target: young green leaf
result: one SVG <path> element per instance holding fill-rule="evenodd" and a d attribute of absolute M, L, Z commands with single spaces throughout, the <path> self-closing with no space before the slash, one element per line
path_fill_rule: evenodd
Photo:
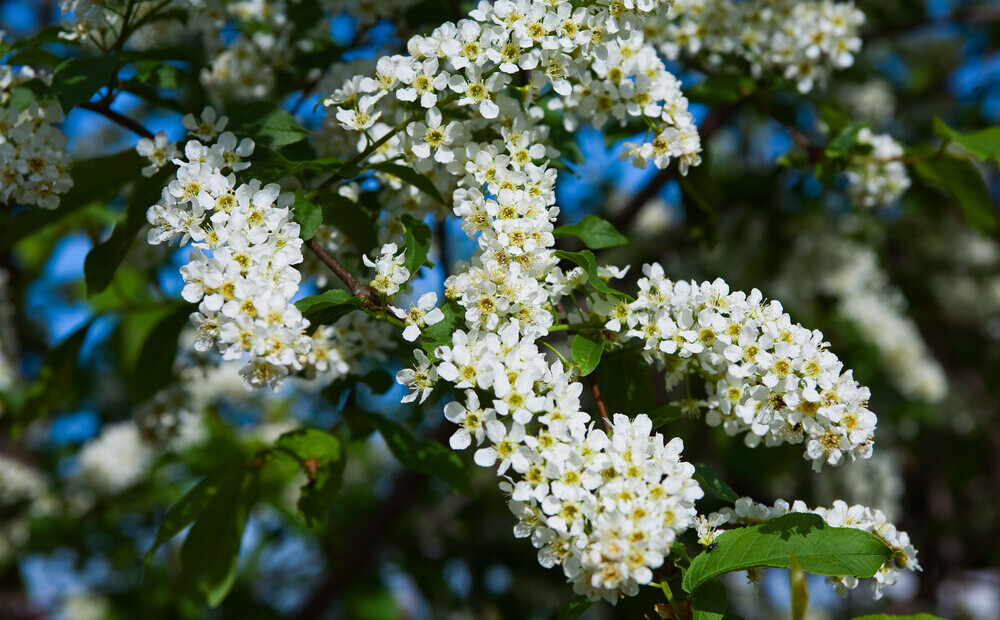
<path fill-rule="evenodd" d="M 427 260 L 427 255 L 432 243 L 433 238 L 430 228 L 423 222 L 415 219 L 408 215 L 402 215 L 401 222 L 403 227 L 405 247 L 404 267 L 409 271 L 411 279 L 416 278 L 420 267 L 424 265 Z"/>
<path fill-rule="evenodd" d="M 567 602 L 561 609 L 556 620 L 576 620 L 580 618 L 583 613 L 593 605 L 588 597 L 580 595 Z"/>
<path fill-rule="evenodd" d="M 276 444 L 276 448 L 292 455 L 308 476 L 308 482 L 302 488 L 297 507 L 309 526 L 313 527 L 319 525 L 325 520 L 340 487 L 344 465 L 343 451 L 337 438 L 331 434 L 317 429 L 300 429 L 281 435 Z"/>
<path fill-rule="evenodd" d="M 352 296 L 348 291 L 340 289 L 331 289 L 317 295 L 308 296 L 296 302 L 296 307 L 310 323 L 314 327 L 321 325 L 333 324 L 342 317 L 363 306 L 362 298 Z"/>
<path fill-rule="evenodd" d="M 232 474 L 213 474 L 204 478 L 170 507 L 160 526 L 154 543 L 144 558 L 144 571 L 157 550 L 165 543 L 185 529 L 199 517 Z"/>
<path fill-rule="evenodd" d="M 577 334 L 573 339 L 571 347 L 573 361 L 577 364 L 580 370 L 581 376 L 586 376 L 595 370 L 600 362 L 605 344 L 603 340 L 594 340 L 581 334 Z"/>
<path fill-rule="evenodd" d="M 306 198 L 302 190 L 296 190 L 294 195 L 295 199 L 292 206 L 293 212 L 293 218 L 300 226 L 300 238 L 307 241 L 315 235 L 319 227 L 323 222 L 323 212 L 322 208 Z"/>
<path fill-rule="evenodd" d="M 690 600 L 693 614 L 693 620 L 723 620 L 728 608 L 728 599 L 726 589 L 723 583 L 714 579 L 703 584 L 695 590 Z"/>
<path fill-rule="evenodd" d="M 725 573 L 757 567 L 790 568 L 791 553 L 795 554 L 805 572 L 826 576 L 851 575 L 861 578 L 872 577 L 892 554 L 892 550 L 874 534 L 850 528 L 837 528 L 827 525 L 819 515 L 806 513 L 792 513 L 758 525 L 724 531 L 715 541 L 716 546 L 711 553 L 704 552 L 695 557 L 684 575 L 682 585 L 685 591 L 691 592 L 707 581 Z"/>
<path fill-rule="evenodd" d="M 230 113 L 228 129 L 238 136 L 244 136 L 252 138 L 256 143 L 271 147 L 278 147 L 296 143 L 308 137 L 311 133 L 296 121 L 289 113 L 269 102 L 259 101 L 238 106 Z"/>
<path fill-rule="evenodd" d="M 225 480 L 204 506 L 189 532 L 181 548 L 181 557 L 183 580 L 189 587 L 202 595 L 211 607 L 217 607 L 226 596 L 235 582 L 240 546 L 250 507 L 256 499 L 257 489 L 257 472 L 241 471 Z"/>
<path fill-rule="evenodd" d="M 111 57 L 89 58 L 78 57 L 65 60 L 56 67 L 53 74 L 50 94 L 56 98 L 66 114 L 74 107 L 89 100 L 101 88 L 107 86 L 114 63 Z"/>
<path fill-rule="evenodd" d="M 699 463 L 695 465 L 695 478 L 702 486 L 706 490 L 710 492 L 719 499 L 730 504 L 734 503 L 739 499 L 739 495 L 734 492 L 711 468 L 704 464 Z"/>
<path fill-rule="evenodd" d="M 917 173 L 925 182 L 940 188 L 952 196 L 959 205 L 968 224 L 983 234 L 994 231 L 997 227 L 997 220 L 994 206 L 988 190 L 979 172 L 973 164 L 967 160 L 945 158 L 919 162 L 914 167 Z"/>
<path fill-rule="evenodd" d="M 602 279 L 598 276 L 596 266 L 596 260 L 592 252 L 588 250 L 584 250 L 580 252 L 570 252 L 558 250 L 553 253 L 556 258 L 569 260 L 582 267 L 588 275 L 589 282 L 593 288 L 604 293 L 616 296 L 627 301 L 631 302 L 632 298 L 625 293 L 613 289 Z"/>
<path fill-rule="evenodd" d="M 576 224 L 561 226 L 555 229 L 552 234 L 556 239 L 571 236 L 579 237 L 590 249 L 601 249 L 628 244 L 628 238 L 623 235 L 609 222 L 596 216 L 588 215 Z"/>
<path fill-rule="evenodd" d="M 187 304 L 182 304 L 159 321 L 150 331 L 143 344 L 138 357 L 131 384 L 133 399 L 137 402 L 144 401 L 169 385 L 173 377 L 173 370 L 180 333 L 188 323 L 193 307 Z"/>
<path fill-rule="evenodd" d="M 957 144 L 981 160 L 987 161 L 991 160 L 1000 164 L 1000 126 L 995 126 L 970 133 L 962 133 L 951 128 L 939 118 L 935 117 L 933 123 L 934 131 L 941 137 L 946 140 Z"/>
<path fill-rule="evenodd" d="M 379 415 L 372 415 L 371 420 L 378 429 L 391 451 L 406 468 L 429 475 L 435 476 L 448 483 L 454 490 L 467 495 L 471 494 L 472 490 L 464 463 L 456 453 L 435 440 L 419 441 L 405 426 Z"/>
<path fill-rule="evenodd" d="M 402 181 L 416 188 L 440 204 L 446 204 L 443 197 L 438 189 L 430 178 L 416 171 L 412 168 L 399 164 L 385 162 L 373 164 L 371 168 L 398 178 Z"/>

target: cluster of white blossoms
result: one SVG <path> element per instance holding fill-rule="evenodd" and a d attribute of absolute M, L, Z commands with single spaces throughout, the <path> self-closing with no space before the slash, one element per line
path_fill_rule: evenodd
<path fill-rule="evenodd" d="M 824 463 L 838 465 L 845 459 L 867 458 L 872 454 L 876 416 L 866 408 L 870 390 L 858 384 L 824 342 L 822 333 L 793 323 L 778 301 L 765 302 L 760 291 L 732 292 L 723 280 L 700 283 L 667 280 L 660 264 L 644 265 L 636 301 L 617 300 L 608 310 L 604 329 L 643 341 L 646 358 L 665 369 L 668 389 L 690 373 L 705 378 L 709 395 L 700 405 L 707 409 L 706 422 L 713 426 L 721 425 L 729 435 L 743 434 L 747 446 L 806 443 L 804 457 L 811 459 L 817 472 Z"/>
<path fill-rule="evenodd" d="M 818 85 L 823 85 L 831 72 L 849 67 L 863 44 L 858 32 L 866 17 L 852 2 L 777 0 L 751 0 L 740 2 L 729 0 L 677 0 L 673 12 L 668 16 L 661 15 L 649 21 L 646 31 L 651 40 L 655 40 L 664 55 L 673 60 L 682 55 L 702 59 L 712 68 L 720 66 L 725 57 L 737 57 L 746 62 L 755 78 L 773 71 L 794 82 L 800 92 L 807 93 Z"/>
<path fill-rule="evenodd" d="M 68 171 L 66 149 L 67 139 L 64 133 L 52 124 L 64 121 L 61 109 L 57 104 L 49 104 L 44 108 L 33 102 L 22 111 L 12 107 L 0 107 L 0 205 L 7 203 L 37 206 L 48 209 L 58 208 L 61 196 L 74 185 Z"/>
<path fill-rule="evenodd" d="M 366 266 L 375 269 L 376 274 L 370 283 L 371 288 L 386 297 L 391 297 L 400 290 L 400 286 L 405 284 L 410 276 L 409 270 L 403 266 L 405 259 L 405 253 L 396 254 L 398 248 L 396 244 L 390 243 L 383 246 L 374 260 L 364 255 L 362 260 Z"/>
<path fill-rule="evenodd" d="M 88 441 L 79 452 L 77 473 L 79 480 L 93 490 L 116 495 L 145 478 L 152 465 L 154 454 L 153 447 L 144 440 L 137 425 L 131 421 L 124 421 L 105 426 L 98 436 Z"/>
<path fill-rule="evenodd" d="M 838 236 L 822 238 L 815 242 L 803 238 L 784 280 L 792 298 L 814 297 L 818 295 L 831 296 L 836 299 L 838 313 L 849 321 L 863 338 L 875 346 L 885 367 L 896 386 L 905 397 L 939 403 L 947 393 L 947 378 L 942 367 L 929 350 L 914 321 L 906 315 L 905 296 L 889 282 L 888 275 L 880 266 L 878 257 L 871 246 Z"/>
<path fill-rule="evenodd" d="M 872 578 L 873 595 L 875 599 L 881 599 L 885 587 L 895 584 L 900 570 L 921 571 L 916 552 L 907 533 L 899 530 L 890 522 L 882 511 L 861 505 L 849 505 L 845 502 L 837 499 L 830 508 L 822 507 L 810 509 L 799 499 L 790 504 L 783 500 L 776 501 L 773 506 L 755 502 L 750 497 L 743 497 L 736 502 L 733 508 L 724 508 L 720 511 L 698 519 L 699 543 L 708 546 L 721 533 L 717 528 L 723 525 L 754 525 L 792 513 L 808 513 L 817 514 L 830 526 L 857 529 L 877 535 L 894 553 Z M 859 585 L 859 579 L 853 576 L 828 577 L 833 583 L 838 594 L 844 596 Z"/>
<path fill-rule="evenodd" d="M 875 134 L 867 127 L 860 130 L 857 137 L 857 145 L 871 146 L 871 152 L 866 154 L 855 154 L 845 173 L 848 181 L 848 194 L 855 204 L 871 208 L 887 208 L 893 206 L 911 185 L 911 181 L 904 164 L 901 160 L 904 153 L 902 146 L 888 134 Z"/>

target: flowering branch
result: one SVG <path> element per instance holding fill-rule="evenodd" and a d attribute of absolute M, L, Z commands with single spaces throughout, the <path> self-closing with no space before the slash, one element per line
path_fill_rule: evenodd
<path fill-rule="evenodd" d="M 347 285 L 351 294 L 357 297 L 361 297 L 374 306 L 378 306 L 380 301 L 376 294 L 368 287 L 359 281 L 314 238 L 306 242 L 306 246 Z"/>
<path fill-rule="evenodd" d="M 137 121 L 109 108 L 109 104 L 104 102 L 100 103 L 88 102 L 78 104 L 77 107 L 95 112 L 103 116 L 122 127 L 123 127 L 144 138 L 153 139 L 155 138 L 154 134 Z"/>

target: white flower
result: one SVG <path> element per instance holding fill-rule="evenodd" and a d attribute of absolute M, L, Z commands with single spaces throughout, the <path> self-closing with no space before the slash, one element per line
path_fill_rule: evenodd
<path fill-rule="evenodd" d="M 402 335 L 405 340 L 412 342 L 418 338 L 422 329 L 426 326 L 436 324 L 445 318 L 441 309 L 436 307 L 437 299 L 436 293 L 428 292 L 421 296 L 416 304 L 407 311 L 391 306 L 390 309 L 398 318 L 403 319 L 406 325 Z"/>

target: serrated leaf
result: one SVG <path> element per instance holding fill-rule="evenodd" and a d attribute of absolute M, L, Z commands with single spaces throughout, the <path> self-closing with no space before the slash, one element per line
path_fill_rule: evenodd
<path fill-rule="evenodd" d="M 578 620 L 586 610 L 587 610 L 594 604 L 588 597 L 581 595 L 569 600 L 560 610 L 556 620 Z"/>
<path fill-rule="evenodd" d="M 204 478 L 170 507 L 161 524 L 154 542 L 144 559 L 144 571 L 157 550 L 165 543 L 181 532 L 197 519 L 217 494 L 224 483 L 229 479 L 230 475 L 213 474 Z"/>
<path fill-rule="evenodd" d="M 183 304 L 160 320 L 150 331 L 139 353 L 131 384 L 133 398 L 135 402 L 142 402 L 168 386 L 173 378 L 173 370 L 180 333 L 188 324 L 194 306 Z"/>
<path fill-rule="evenodd" d="M 404 233 L 405 254 L 403 266 L 409 271 L 410 279 L 416 278 L 420 267 L 424 265 L 434 237 L 429 227 L 423 222 L 415 219 L 408 215 L 403 215 L 401 219 Z"/>
<path fill-rule="evenodd" d="M 398 178 L 405 183 L 413 186 L 440 204 L 445 204 L 444 199 L 439 191 L 430 178 L 416 171 L 412 168 L 399 164 L 384 162 L 371 165 L 371 168 Z"/>
<path fill-rule="evenodd" d="M 317 198 L 317 203 L 322 206 L 324 223 L 334 226 L 347 236 L 360 254 L 369 254 L 378 244 L 376 229 L 373 219 L 359 204 L 341 195 L 330 195 Z"/>
<path fill-rule="evenodd" d="M 251 137 L 256 143 L 271 147 L 278 147 L 296 143 L 308 137 L 311 133 L 296 121 L 289 113 L 273 104 L 265 101 L 258 101 L 240 105 L 229 113 L 229 129 L 238 136 L 244 136 Z"/>
<path fill-rule="evenodd" d="M 317 429 L 299 429 L 282 435 L 276 443 L 276 448 L 292 454 L 307 475 L 308 481 L 301 489 L 301 493 L 297 506 L 306 523 L 311 527 L 321 524 L 326 518 L 341 485 L 344 463 L 343 452 L 338 439 L 331 434 Z"/>
<path fill-rule="evenodd" d="M 462 494 L 471 495 L 472 490 L 464 463 L 456 453 L 435 440 L 419 441 L 405 426 L 379 415 L 372 415 L 371 420 L 376 426 L 395 457 L 408 469 L 436 477 L 446 482 L 455 490 Z"/>
<path fill-rule="evenodd" d="M 596 216 L 588 215 L 576 224 L 561 226 L 553 230 L 553 235 L 556 239 L 574 235 L 579 238 L 591 249 L 600 249 L 614 247 L 627 244 L 630 240 L 622 234 L 609 222 Z"/>
<path fill-rule="evenodd" d="M 758 525 L 725 531 L 716 538 L 714 550 L 710 553 L 704 552 L 695 557 L 684 575 L 682 585 L 686 592 L 691 592 L 707 581 L 725 573 L 759 567 L 790 568 L 793 552 L 805 572 L 826 576 L 851 575 L 861 578 L 872 577 L 892 554 L 891 549 L 873 533 L 849 528 L 837 528 L 827 525 L 819 515 L 804 513 L 792 513 Z"/>
<path fill-rule="evenodd" d="M 625 293 L 616 290 L 612 288 L 602 279 L 597 275 L 596 260 L 592 252 L 585 250 L 578 252 L 570 252 L 558 250 L 553 253 L 556 258 L 569 260 L 582 267 L 588 275 L 588 279 L 591 286 L 597 290 L 606 294 L 613 295 L 630 302 L 634 300 L 630 296 Z"/>
<path fill-rule="evenodd" d="M 970 161 L 958 159 L 943 158 L 930 161 L 917 162 L 914 167 L 918 175 L 926 182 L 943 190 L 953 197 L 960 207 L 968 224 L 981 233 L 993 232 L 997 227 L 996 213 L 990 194 L 978 170 Z"/>
<path fill-rule="evenodd" d="M 726 589 L 723 583 L 713 579 L 701 585 L 691 596 L 691 601 L 693 620 L 722 620 L 725 616 L 728 606 L 728 599 Z"/>
<path fill-rule="evenodd" d="M 699 463 L 695 465 L 695 478 L 702 486 L 706 490 L 710 492 L 717 498 L 730 504 L 734 503 L 739 499 L 739 495 L 734 492 L 729 485 L 722 480 L 715 471 L 703 463 Z"/>
<path fill-rule="evenodd" d="M 106 289 L 113 279 L 116 271 L 131 247 L 138 232 L 147 222 L 146 215 L 147 209 L 158 200 L 162 188 L 171 172 L 167 170 L 163 170 L 149 179 L 143 179 L 136 184 L 133 194 L 126 206 L 125 211 L 116 223 L 109 238 L 90 249 L 84 261 L 84 273 L 88 296 L 92 296 Z"/>
<path fill-rule="evenodd" d="M 333 324 L 342 317 L 363 306 L 363 300 L 359 297 L 352 296 L 348 291 L 340 289 L 332 289 L 319 294 L 306 297 L 296 302 L 296 307 L 310 323 L 314 327 L 321 325 Z"/>
<path fill-rule="evenodd" d="M 933 122 L 934 131 L 945 140 L 956 143 L 981 160 L 992 160 L 1000 164 L 1000 126 L 995 126 L 970 133 L 962 133 L 951 128 L 936 116 Z"/>
<path fill-rule="evenodd" d="M 239 552 L 249 510 L 256 498 L 257 474 L 243 471 L 225 480 L 208 502 L 191 528 L 181 548 L 181 556 L 183 580 L 191 588 L 202 595 L 210 607 L 216 607 L 223 601 L 235 582 Z"/>
<path fill-rule="evenodd" d="M 78 57 L 65 60 L 55 68 L 49 93 L 57 99 L 66 114 L 74 107 L 89 100 L 100 89 L 108 85 L 111 72 L 114 66 L 114 61 L 111 57 L 91 58 Z"/>
<path fill-rule="evenodd" d="M 621 413 L 633 417 L 639 414 L 647 414 L 655 408 L 655 395 L 649 376 L 649 366 L 637 351 L 625 351 L 606 355 L 594 373 L 594 377 L 600 388 L 602 398 L 610 414 Z"/>
<path fill-rule="evenodd" d="M 456 302 L 449 302 L 440 307 L 445 318 L 431 326 L 426 326 L 421 335 L 421 345 L 427 353 L 432 355 L 437 347 L 449 345 L 452 341 L 452 335 L 464 314 Z"/>
<path fill-rule="evenodd" d="M 595 370 L 600 362 L 605 345 L 604 340 L 594 340 L 581 334 L 577 334 L 574 338 L 571 345 L 571 349 L 573 361 L 579 366 L 581 376 L 586 376 Z"/>
<path fill-rule="evenodd" d="M 295 199 L 292 207 L 294 221 L 298 223 L 300 227 L 300 237 L 304 240 L 308 240 L 315 236 L 317 230 L 323 222 L 323 209 L 306 198 L 301 190 L 296 190 L 294 195 Z"/>

